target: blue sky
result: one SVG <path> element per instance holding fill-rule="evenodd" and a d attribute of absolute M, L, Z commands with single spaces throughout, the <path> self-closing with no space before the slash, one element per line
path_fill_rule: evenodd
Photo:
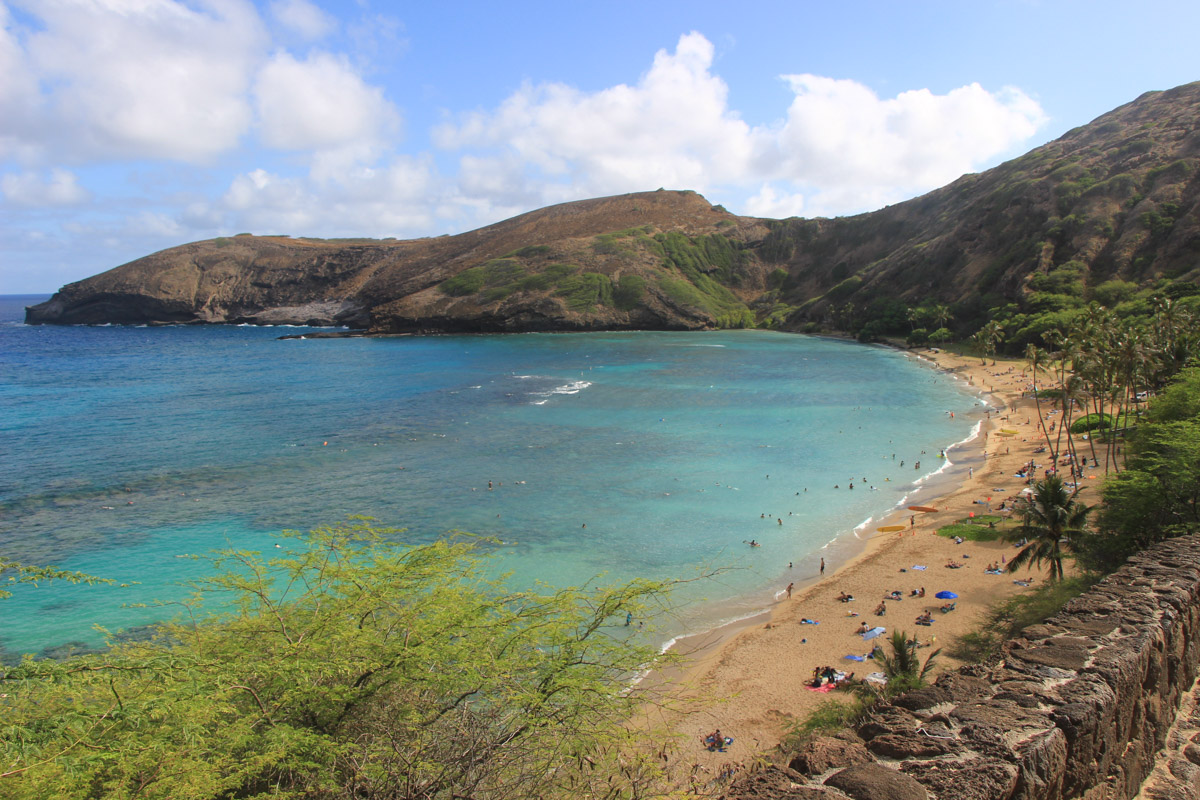
<path fill-rule="evenodd" d="M 696 190 L 737 213 L 779 217 L 849 215 L 901 201 L 1018 155 L 1147 92 L 1200 79 L 1200 4 L 1193 2 L 879 2 L 608 2 L 604 4 L 281 0 L 0 0 L 0 294 L 47 292 L 156 250 L 199 239 L 239 233 L 412 238 L 467 230 L 542 206 L 568 200 L 664 187 Z"/>

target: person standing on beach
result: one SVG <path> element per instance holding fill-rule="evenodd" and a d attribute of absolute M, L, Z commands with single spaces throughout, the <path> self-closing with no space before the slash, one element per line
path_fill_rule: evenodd
<path fill-rule="evenodd" d="M 825 568 L 825 562 L 824 558 L 820 558 L 819 574 L 823 575 Z"/>
<path fill-rule="evenodd" d="M 786 595 L 789 600 L 791 597 L 794 585 L 791 581 L 786 588 Z"/>

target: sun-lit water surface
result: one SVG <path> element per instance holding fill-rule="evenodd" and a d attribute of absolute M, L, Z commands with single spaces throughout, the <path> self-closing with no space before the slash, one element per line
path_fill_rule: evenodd
<path fill-rule="evenodd" d="M 93 624 L 117 628 L 154 622 L 164 611 L 122 605 L 183 597 L 179 582 L 204 573 L 205 563 L 184 557 L 222 547 L 271 549 L 279 529 L 303 529 L 361 513 L 406 530 L 408 541 L 427 541 L 455 528 L 499 538 L 499 565 L 518 583 L 580 584 L 593 578 L 688 577 L 709 566 L 731 567 L 717 578 L 688 585 L 679 598 L 686 607 L 665 623 L 664 637 L 763 608 L 782 584 L 814 574 L 817 554 L 839 557 L 855 539 L 854 528 L 907 500 L 917 480 L 943 466 L 938 451 L 969 436 L 981 402 L 959 382 L 902 353 L 874 346 L 767 332 L 558 334 L 278 340 L 295 329 L 239 327 L 39 327 L 19 325 L 24 298 L 9 298 L 0 307 L 0 420 L 4 466 L 0 473 L 0 551 L 11 557 L 91 572 L 135 587 L 24 587 L 1 605 L 0 644 L 9 656 L 72 640 L 99 643 Z"/>

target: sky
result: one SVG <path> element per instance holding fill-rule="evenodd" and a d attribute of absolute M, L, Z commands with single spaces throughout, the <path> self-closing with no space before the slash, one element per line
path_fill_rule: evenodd
<path fill-rule="evenodd" d="M 849 215 L 896 203 L 1011 159 L 1148 92 L 1200 80 L 1200 3 L 1021 0 L 808 2 L 609 1 L 604 3 L 327 0 L 0 0 L 0 294 L 44 293 L 166 247 L 240 232 L 302 236 L 415 238 L 462 232 L 557 202 L 660 188 L 692 189 L 735 213 L 767 217 Z"/>

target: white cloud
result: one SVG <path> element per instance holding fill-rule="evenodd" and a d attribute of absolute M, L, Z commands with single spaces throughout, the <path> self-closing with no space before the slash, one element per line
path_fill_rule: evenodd
<path fill-rule="evenodd" d="M 345 60 L 327 53 L 314 53 L 301 62 L 286 52 L 276 54 L 261 70 L 255 83 L 254 92 L 260 122 L 262 139 L 268 146 L 288 150 L 318 150 L 342 147 L 369 148 L 397 125 L 398 115 L 384 97 L 381 89 L 367 85 Z"/>
<path fill-rule="evenodd" d="M 443 148 L 491 147 L 500 153 L 463 162 L 464 186 L 476 180 L 468 172 L 477 167 L 491 172 L 497 167 L 488 160 L 517 158 L 548 180 L 570 182 L 576 196 L 668 186 L 702 190 L 743 173 L 749 158 L 749 127 L 728 108 L 726 83 L 709 72 L 713 57 L 713 45 L 697 32 L 681 37 L 674 54 L 659 50 L 650 69 L 635 86 L 619 85 L 589 94 L 561 84 L 525 86 L 504 101 L 494 113 L 476 113 L 435 130 L 435 141 Z"/>
<path fill-rule="evenodd" d="M 911 192 L 943 185 L 1032 135 L 1044 119 L 1039 106 L 1017 89 L 1006 89 L 995 95 L 974 83 L 938 96 L 925 89 L 904 92 L 892 99 L 881 99 L 868 88 L 855 82 L 808 75 L 783 76 L 795 94 L 782 128 L 760 136 L 760 167 L 771 170 L 775 177 L 826 188 Z"/>
<path fill-rule="evenodd" d="M 251 111 L 246 95 L 249 77 L 265 46 L 261 23 L 253 6 L 238 0 L 211 0 L 194 6 L 168 0 L 52 0 L 35 7 L 44 28 L 27 36 L 27 56 L 47 86 L 53 119 L 46 121 L 62 128 L 76 154 L 202 161 L 233 147 L 251 122 Z"/>
<path fill-rule="evenodd" d="M 211 222 L 224 229 L 322 236 L 387 236 L 413 237 L 426 234 L 438 221 L 433 211 L 445 190 L 429 159 L 399 157 L 380 167 L 358 167 L 330 180 L 318 183 L 307 177 L 289 177 L 273 174 L 261 169 L 236 177 L 220 201 L 210 206 L 194 205 L 187 211 L 191 218 Z"/>
<path fill-rule="evenodd" d="M 0 135 L 16 133 L 14 129 L 19 122 L 27 118 L 30 112 L 38 103 L 38 90 L 36 78 L 27 65 L 21 45 L 18 39 L 16 25 L 7 7 L 0 3 L 0 121 Z M 5 152 L 0 149 L 0 156 Z"/>
<path fill-rule="evenodd" d="M 745 204 L 745 213 L 752 216 L 781 219 L 805 214 L 805 198 L 803 194 L 797 193 L 781 193 L 770 184 L 764 184 L 757 193 L 748 199 Z"/>
<path fill-rule="evenodd" d="M 707 38 L 694 32 L 681 37 L 674 53 L 658 52 L 649 71 L 633 86 L 623 84 L 590 93 L 559 84 L 521 87 L 491 112 L 478 112 L 438 127 L 433 139 L 440 148 L 462 151 L 459 184 L 466 200 L 504 205 L 534 189 L 546 201 L 553 195 L 578 197 L 667 186 L 708 192 L 763 187 L 747 204 L 754 214 L 777 211 L 835 214 L 869 209 L 940 186 L 1027 139 L 1045 119 L 1037 103 L 1015 88 L 991 93 L 974 83 L 938 96 L 923 88 L 884 100 L 859 82 L 808 75 L 782 76 L 796 96 L 775 124 L 750 127 L 729 104 L 726 83 L 711 72 L 714 50 Z M 503 171 L 506 181 L 494 180 Z"/>
<path fill-rule="evenodd" d="M 285 27 L 306 40 L 316 40 L 322 38 L 334 30 L 338 24 L 334 18 L 307 0 L 273 0 L 270 5 L 271 14 Z"/>
<path fill-rule="evenodd" d="M 77 176 L 68 170 L 54 169 L 44 176 L 35 172 L 11 173 L 0 176 L 0 190 L 8 202 L 18 205 L 34 207 L 61 206 L 80 204 L 89 199 L 89 193 L 77 184 Z"/>

